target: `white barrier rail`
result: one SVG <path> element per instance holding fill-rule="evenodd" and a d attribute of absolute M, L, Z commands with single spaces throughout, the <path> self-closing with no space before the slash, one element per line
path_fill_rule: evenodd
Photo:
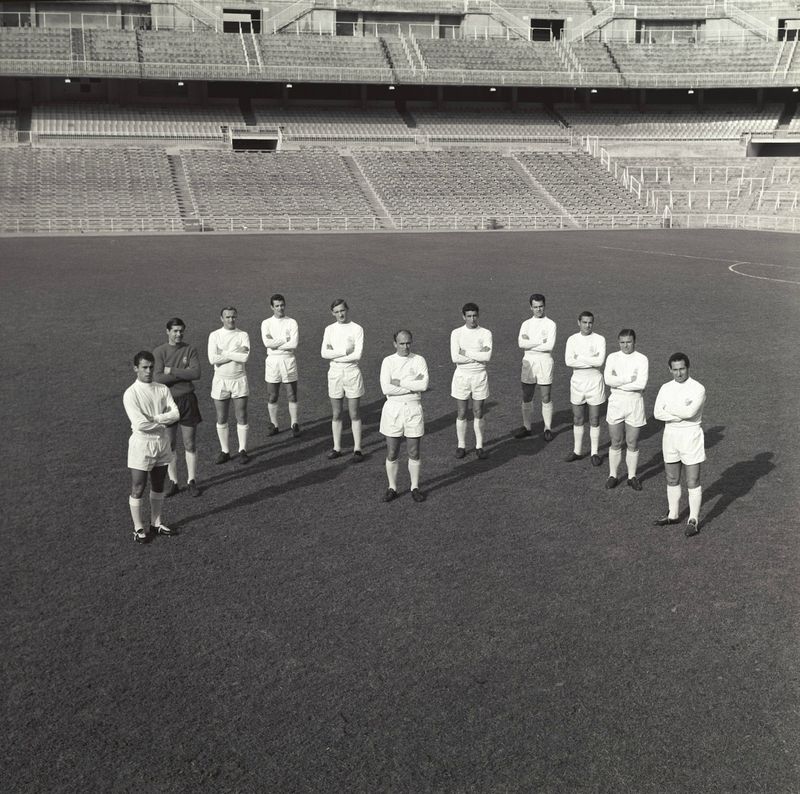
<path fill-rule="evenodd" d="M 672 228 L 717 228 L 800 233 L 800 217 L 746 215 L 710 213 L 706 214 L 686 213 L 677 213 L 673 210 L 671 218 L 672 222 Z"/>
<path fill-rule="evenodd" d="M 123 234 L 198 232 L 252 233 L 271 232 L 330 232 L 395 230 L 408 231 L 463 231 L 486 230 L 502 231 L 574 229 L 627 229 L 660 228 L 664 225 L 660 216 L 651 214 L 580 214 L 572 216 L 577 222 L 564 215 L 504 215 L 500 214 L 440 215 L 421 214 L 388 217 L 335 215 L 325 216 L 213 217 L 207 216 L 193 218 L 159 217 L 135 218 L 103 217 L 81 218 L 0 218 L 0 234 Z"/>

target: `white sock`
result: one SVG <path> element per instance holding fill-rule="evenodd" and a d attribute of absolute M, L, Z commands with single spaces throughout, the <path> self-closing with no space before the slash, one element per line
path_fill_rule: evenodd
<path fill-rule="evenodd" d="M 599 452 L 600 428 L 599 426 L 590 426 L 589 433 L 590 437 L 591 455 L 597 455 Z"/>
<path fill-rule="evenodd" d="M 131 517 L 132 518 L 135 529 L 143 529 L 143 521 L 141 515 L 142 498 L 136 498 L 132 496 L 129 496 L 129 505 Z"/>
<path fill-rule="evenodd" d="M 473 425 L 476 442 L 476 448 L 480 450 L 483 446 L 483 432 L 485 420 L 482 418 L 475 418 L 473 421 Z"/>
<path fill-rule="evenodd" d="M 295 402 L 289 402 L 288 407 L 290 418 L 290 425 L 298 424 L 298 404 L 295 400 Z"/>
<path fill-rule="evenodd" d="M 273 425 L 277 427 L 278 423 L 278 406 L 277 402 L 275 403 L 268 403 L 268 412 L 270 421 Z"/>
<path fill-rule="evenodd" d="M 545 428 L 547 429 L 551 429 L 553 414 L 553 405 L 552 401 L 547 403 L 542 403 L 541 409 Z"/>
<path fill-rule="evenodd" d="M 397 460 L 391 461 L 386 458 L 385 465 L 388 482 L 388 487 L 396 491 L 397 489 L 397 477 L 399 469 L 399 461 Z"/>
<path fill-rule="evenodd" d="M 579 455 L 581 454 L 582 444 L 584 433 L 584 425 L 573 425 L 574 445 L 574 454 Z"/>
<path fill-rule="evenodd" d="M 626 466 L 628 479 L 635 477 L 638 465 L 639 451 L 626 450 Z"/>
<path fill-rule="evenodd" d="M 351 420 L 351 428 L 353 436 L 354 442 L 354 451 L 357 451 L 361 449 L 362 430 L 362 420 L 358 419 L 359 420 Z"/>
<path fill-rule="evenodd" d="M 237 433 L 239 446 L 239 450 L 247 450 L 247 440 L 249 425 L 245 424 L 241 425 L 237 423 Z"/>
<path fill-rule="evenodd" d="M 155 492 L 151 490 L 149 494 L 151 511 L 151 524 L 156 527 L 161 525 L 161 516 L 164 498 L 163 492 Z"/>
<path fill-rule="evenodd" d="M 702 490 L 701 486 L 696 486 L 698 487 L 688 489 L 689 514 L 689 518 L 698 519 L 702 500 Z"/>
<path fill-rule="evenodd" d="M 465 448 L 466 446 L 467 419 L 456 419 L 457 445 L 460 448 Z"/>
<path fill-rule="evenodd" d="M 533 402 L 523 402 L 521 406 L 522 414 L 522 419 L 523 425 L 527 430 L 531 430 L 532 426 L 533 410 Z"/>
<path fill-rule="evenodd" d="M 196 479 L 197 463 L 197 453 L 196 452 L 185 451 L 185 457 L 187 469 L 187 481 L 192 481 Z"/>
<path fill-rule="evenodd" d="M 609 475 L 616 478 L 621 460 L 622 456 L 622 450 L 618 449 L 610 448 L 608 453 L 609 467 Z"/>
<path fill-rule="evenodd" d="M 408 459 L 408 468 L 410 476 L 411 486 L 411 491 L 419 487 L 419 478 L 421 462 L 418 460 Z"/>
<path fill-rule="evenodd" d="M 229 453 L 229 428 L 227 424 L 216 424 L 216 429 L 222 453 Z"/>
<path fill-rule="evenodd" d="M 668 506 L 669 510 L 668 514 L 670 518 L 678 518 L 680 507 L 681 489 L 680 485 L 674 486 L 667 485 L 667 490 Z"/>
<path fill-rule="evenodd" d="M 337 420 L 332 420 L 331 425 L 333 441 L 333 446 L 334 450 L 339 451 L 341 450 L 342 429 L 343 424 L 341 419 Z"/>
<path fill-rule="evenodd" d="M 171 481 L 176 483 L 178 482 L 177 465 L 177 455 L 173 450 L 171 459 L 168 465 L 168 476 Z"/>

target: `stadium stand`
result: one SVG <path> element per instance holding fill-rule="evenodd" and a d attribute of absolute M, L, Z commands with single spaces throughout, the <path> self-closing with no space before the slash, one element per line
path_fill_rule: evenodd
<path fill-rule="evenodd" d="M 164 64 L 235 65 L 246 67 L 247 63 L 240 36 L 202 31 L 189 32 L 179 31 L 137 31 L 141 54 L 141 62 L 151 64 Z"/>
<path fill-rule="evenodd" d="M 597 161 L 585 154 L 574 152 L 556 153 L 526 153 L 517 155 L 536 179 L 568 212 L 575 216 L 605 213 L 638 215 L 647 213 L 644 206 L 603 168 Z"/>
<path fill-rule="evenodd" d="M 409 113 L 415 121 L 420 132 L 428 136 L 431 141 L 458 141 L 465 140 L 510 141 L 525 139 L 565 140 L 565 131 L 561 124 L 542 107 L 538 106 L 512 111 L 490 107 L 481 109 L 477 107 L 451 108 L 447 110 L 412 109 Z"/>
<path fill-rule="evenodd" d="M 526 41 L 501 39 L 487 40 L 451 40 L 418 38 L 417 42 L 425 63 L 430 70 L 458 70 L 550 72 L 563 72 L 565 69 L 554 48 L 548 43 L 535 44 Z"/>
<path fill-rule="evenodd" d="M 253 111 L 258 124 L 282 126 L 286 140 L 335 141 L 348 140 L 353 141 L 366 140 L 414 142 L 413 130 L 409 129 L 395 108 L 375 109 L 310 107 L 284 108 L 269 106 L 253 102 Z"/>
<path fill-rule="evenodd" d="M 71 33 L 70 29 L 48 28 L 22 28 L 0 27 L 0 52 L 2 59 L 37 60 L 72 60 Z"/>
<path fill-rule="evenodd" d="M 200 140 L 226 140 L 222 126 L 243 125 L 244 120 L 237 105 L 207 105 L 201 106 L 159 105 L 119 106 L 85 102 L 41 105 L 33 106 L 31 130 L 37 140 L 75 138 L 114 138 Z"/>
<path fill-rule="evenodd" d="M 7 145 L 16 144 L 18 140 L 17 121 L 16 113 L 12 112 L 4 112 L 0 111 L 0 144 Z"/>
<path fill-rule="evenodd" d="M 250 219 L 276 217 L 348 216 L 370 218 L 376 214 L 343 156 L 329 149 L 309 149 L 298 152 L 285 152 L 278 154 L 242 154 L 202 151 L 183 152 L 181 156 L 196 212 L 207 220 L 237 218 L 246 221 Z"/>
<path fill-rule="evenodd" d="M 782 106 L 770 103 L 759 110 L 746 106 L 728 106 L 721 108 L 708 107 L 701 112 L 677 107 L 649 108 L 644 112 L 623 108 L 609 108 L 598 106 L 590 111 L 566 105 L 557 105 L 557 110 L 575 132 L 582 136 L 589 135 L 609 139 L 670 140 L 703 139 L 716 140 L 736 140 L 745 132 L 759 133 L 770 132 L 777 128 Z"/>
<path fill-rule="evenodd" d="M 138 61 L 137 39 L 135 31 L 111 30 L 96 31 L 88 29 L 82 32 L 82 42 L 85 58 L 91 61 L 105 61 L 134 63 Z"/>
<path fill-rule="evenodd" d="M 5 176 L 0 182 L 0 219 L 41 220 L 64 218 L 98 219 L 103 218 L 131 218 L 153 220 L 180 216 L 165 150 L 152 148 L 142 149 L 114 147 L 105 147 L 88 150 L 79 148 L 26 148 L 0 148 L 0 171 Z"/>
<path fill-rule="evenodd" d="M 260 47 L 262 63 L 266 66 L 292 66 L 386 70 L 388 75 L 388 64 L 379 40 L 375 38 L 362 38 L 319 36 L 296 36 L 288 35 L 264 35 L 257 37 Z"/>
<path fill-rule="evenodd" d="M 431 152 L 380 152 L 367 151 L 354 154 L 369 182 L 393 216 L 440 215 L 549 216 L 556 214 L 546 197 L 515 168 L 511 159 L 495 152 L 455 151 Z"/>

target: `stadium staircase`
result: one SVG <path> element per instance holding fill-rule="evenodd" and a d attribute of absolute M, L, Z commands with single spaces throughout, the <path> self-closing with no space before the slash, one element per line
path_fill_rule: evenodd
<path fill-rule="evenodd" d="M 70 32 L 70 39 L 72 58 L 72 62 L 82 62 L 86 60 L 86 55 L 82 29 L 78 28 L 72 28 Z"/>
<path fill-rule="evenodd" d="M 309 12 L 314 8 L 314 3 L 307 0 L 297 0 L 299 1 L 283 9 L 271 17 L 265 20 L 262 29 L 264 33 L 277 33 Z"/>
<path fill-rule="evenodd" d="M 171 179 L 184 229 L 188 231 L 196 231 L 200 228 L 197 219 L 199 213 L 192 194 L 180 154 L 168 154 L 167 157 Z"/>
<path fill-rule="evenodd" d="M 567 43 L 581 40 L 609 22 L 614 18 L 615 11 L 612 4 L 578 25 L 565 30 L 561 38 Z"/>
<path fill-rule="evenodd" d="M 193 0 L 173 0 L 172 4 L 177 8 L 181 10 L 191 18 L 199 22 L 205 26 L 218 32 L 222 29 L 220 22 L 220 18 L 205 6 L 201 5 Z"/>
<path fill-rule="evenodd" d="M 501 23 L 510 31 L 514 33 L 523 39 L 530 40 L 530 27 L 523 22 L 521 18 L 511 13 L 498 3 L 493 0 L 489 0 L 488 5 L 488 9 L 490 16 Z"/>
<path fill-rule="evenodd" d="M 566 217 L 571 227 L 576 228 L 580 227 L 577 220 L 534 176 L 527 166 L 515 155 L 510 155 L 509 161 L 513 169 L 525 180 L 531 185 L 534 191 L 545 204 L 550 207 L 555 215 Z"/>
<path fill-rule="evenodd" d="M 777 26 L 775 28 L 771 27 L 758 18 L 740 8 L 729 0 L 725 0 L 724 9 L 729 18 L 751 32 L 768 41 L 777 41 L 778 37 Z"/>
<path fill-rule="evenodd" d="M 363 170 L 357 160 L 350 154 L 348 153 L 341 156 L 348 170 L 370 204 L 375 214 L 380 219 L 382 228 L 396 228 L 395 224 L 390 214 L 367 178 Z"/>

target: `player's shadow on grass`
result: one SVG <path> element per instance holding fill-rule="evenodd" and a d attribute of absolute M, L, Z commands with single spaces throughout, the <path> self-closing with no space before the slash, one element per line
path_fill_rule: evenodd
<path fill-rule="evenodd" d="M 745 496 L 753 487 L 757 481 L 771 473 L 777 466 L 771 461 L 774 456 L 773 452 L 760 452 L 753 459 L 738 462 L 724 470 L 716 481 L 708 488 L 703 490 L 703 501 L 707 504 L 716 497 L 719 497 L 711 509 L 703 518 L 703 524 L 710 524 L 724 513 L 733 502 Z"/>
<path fill-rule="evenodd" d="M 655 477 L 664 470 L 663 457 L 660 449 L 645 463 L 639 466 L 637 472 L 638 479 L 643 483 Z M 724 437 L 725 426 L 714 426 L 704 431 L 705 447 L 706 451 L 717 445 Z M 658 432 L 658 427 L 657 425 L 654 432 Z M 640 434 L 640 441 L 642 437 Z"/>
<path fill-rule="evenodd" d="M 288 430 L 271 438 L 265 443 L 248 450 L 251 460 L 246 466 L 239 466 L 235 455 L 230 463 L 225 465 L 224 470 L 204 480 L 202 485 L 205 490 L 213 489 L 232 481 L 238 481 L 272 472 L 282 467 L 294 465 L 317 458 L 337 471 L 337 463 L 328 462 L 324 455 L 332 448 L 330 417 L 303 424 L 301 437 L 295 439 Z M 374 423 L 376 411 L 379 417 L 379 407 L 383 401 L 379 400 L 359 407 L 363 427 L 367 427 L 367 422 Z M 349 418 L 344 418 L 343 447 L 346 451 L 352 445 Z M 371 432 L 367 432 L 363 447 L 368 455 L 370 450 L 382 443 L 382 436 L 377 442 L 373 437 Z"/>

